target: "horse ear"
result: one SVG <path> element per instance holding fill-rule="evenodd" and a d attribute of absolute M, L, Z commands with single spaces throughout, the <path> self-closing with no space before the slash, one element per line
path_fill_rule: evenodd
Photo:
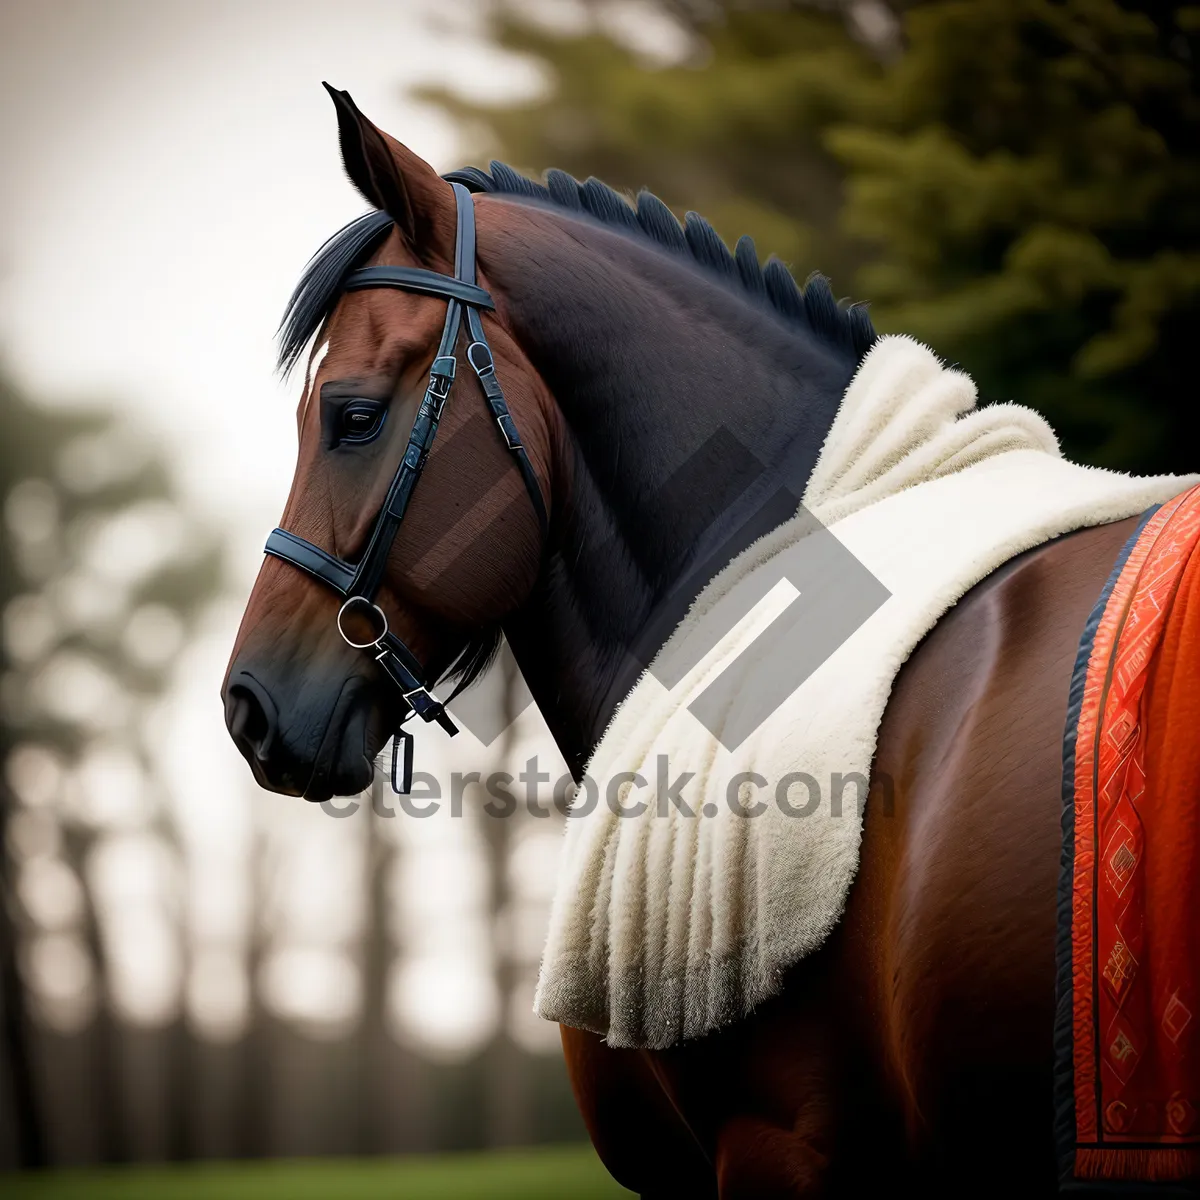
<path fill-rule="evenodd" d="M 442 190 L 446 186 L 427 164 L 401 144 L 382 132 L 361 113 L 348 93 L 323 84 L 336 105 L 341 154 L 347 175 L 367 201 L 392 216 L 400 233 L 414 249 L 425 244 L 430 206 L 436 206 L 437 197 L 432 189 Z"/>

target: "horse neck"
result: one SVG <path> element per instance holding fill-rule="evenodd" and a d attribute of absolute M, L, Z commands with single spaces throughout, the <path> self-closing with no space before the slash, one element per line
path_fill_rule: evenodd
<path fill-rule="evenodd" d="M 504 318 L 558 403 L 563 431 L 556 453 L 553 530 L 539 581 L 527 603 L 504 626 L 524 676 L 570 767 L 579 774 L 617 706 L 705 584 L 745 546 L 793 515 L 856 364 L 848 351 L 834 350 L 783 321 L 737 288 L 644 241 L 549 211 L 512 207 L 517 232 L 484 261 L 490 283 L 503 299 Z"/>

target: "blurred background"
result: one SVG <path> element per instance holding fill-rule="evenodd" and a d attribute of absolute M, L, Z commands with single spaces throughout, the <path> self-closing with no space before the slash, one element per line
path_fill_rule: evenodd
<path fill-rule="evenodd" d="M 820 269 L 844 297 L 870 302 L 878 329 L 912 333 L 973 373 L 986 400 L 1018 400 L 1044 411 L 1075 459 L 1138 472 L 1197 468 L 1187 353 L 1200 311 L 1200 5 L 1132 0 L 379 0 L 156 3 L 151 0 L 5 0 L 0 7 L 0 835 L 0 1167 L 437 1152 L 583 1141 L 553 1028 L 529 1012 L 561 830 L 557 818 L 492 820 L 469 802 L 462 817 L 405 818 L 382 789 L 342 816 L 258 790 L 225 733 L 218 690 L 238 618 L 291 480 L 297 388 L 273 375 L 273 330 L 307 255 L 362 207 L 341 171 L 326 78 L 441 171 L 497 157 L 534 174 L 554 165 L 704 213 L 730 243 L 746 232 L 803 276 Z M 422 730 L 418 766 L 439 775 L 538 761 L 555 779 L 562 764 L 535 712 L 490 745 Z M 590 1151 L 546 1160 L 560 1190 L 606 1186 Z M 518 683 L 501 669 L 480 685 L 517 707 Z"/>

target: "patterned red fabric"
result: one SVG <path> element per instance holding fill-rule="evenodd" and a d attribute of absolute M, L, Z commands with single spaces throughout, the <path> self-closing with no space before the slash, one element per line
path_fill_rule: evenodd
<path fill-rule="evenodd" d="M 1163 505 L 1147 522 L 1121 569 L 1094 634 L 1076 735 L 1071 932 L 1075 1131 L 1074 1178 L 1081 1180 L 1184 1180 L 1200 1174 L 1200 557 L 1200 486 Z"/>

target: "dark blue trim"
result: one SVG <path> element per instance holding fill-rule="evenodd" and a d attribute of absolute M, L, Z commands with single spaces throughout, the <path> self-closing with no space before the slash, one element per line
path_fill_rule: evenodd
<path fill-rule="evenodd" d="M 1106 1200 L 1196 1200 L 1200 1193 L 1195 1186 L 1184 1182 L 1157 1181 L 1153 1182 L 1111 1180 L 1101 1181 L 1073 1179 L 1069 1182 L 1060 1184 L 1060 1193 L 1081 1200 L 1102 1197 Z"/>
<path fill-rule="evenodd" d="M 1161 505 L 1154 505 L 1142 515 L 1137 526 L 1122 548 L 1084 627 L 1071 677 L 1063 749 L 1062 800 L 1062 844 L 1057 899 L 1056 970 L 1056 1001 L 1054 1027 L 1054 1073 L 1055 1135 L 1059 1166 L 1060 1191 L 1109 1190 L 1104 1186 L 1074 1179 L 1076 1115 L 1074 1095 L 1072 933 L 1074 866 L 1074 818 L 1076 747 L 1079 721 L 1087 675 L 1095 636 L 1118 578 L 1145 527 Z"/>

